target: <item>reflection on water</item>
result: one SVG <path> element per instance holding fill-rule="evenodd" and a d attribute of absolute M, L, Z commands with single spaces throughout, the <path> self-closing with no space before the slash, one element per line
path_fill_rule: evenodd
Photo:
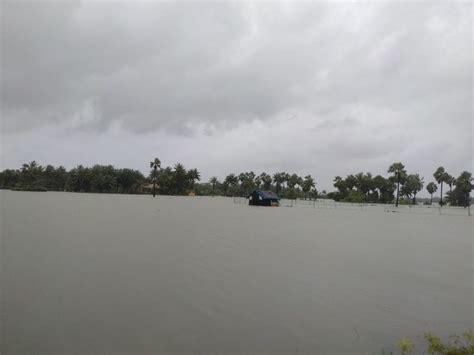
<path fill-rule="evenodd" d="M 401 336 L 421 334 L 425 329 L 448 335 L 472 327 L 473 315 L 472 218 L 462 216 L 422 215 L 387 213 L 360 213 L 348 210 L 297 208 L 259 208 L 234 203 L 229 198 L 167 197 L 57 193 L 30 193 L 2 191 L 0 195 L 2 210 L 1 264 L 2 268 L 2 353 L 41 352 L 111 353 L 182 352 L 269 352 L 301 353 L 308 352 L 345 353 L 390 351 Z"/>

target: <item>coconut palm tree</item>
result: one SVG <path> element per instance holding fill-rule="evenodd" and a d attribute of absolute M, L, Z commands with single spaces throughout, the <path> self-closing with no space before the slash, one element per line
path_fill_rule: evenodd
<path fill-rule="evenodd" d="M 158 175 L 158 169 L 162 168 L 161 167 L 161 161 L 157 158 L 155 158 L 153 162 L 152 160 L 150 163 L 150 167 L 152 170 L 150 175 L 152 179 L 153 183 L 153 197 L 157 196 L 156 195 L 156 183 Z"/>
<path fill-rule="evenodd" d="M 397 185 L 396 206 L 398 208 L 400 189 L 400 185 L 404 180 L 406 176 L 406 173 L 405 166 L 400 162 L 391 165 L 388 170 L 389 173 L 393 173 L 393 178 L 395 181 Z"/>

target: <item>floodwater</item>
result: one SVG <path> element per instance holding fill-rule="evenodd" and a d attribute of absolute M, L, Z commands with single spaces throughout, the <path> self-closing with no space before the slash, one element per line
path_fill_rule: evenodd
<path fill-rule="evenodd" d="M 378 354 L 391 351 L 401 337 L 419 335 L 429 330 L 444 336 L 473 327 L 473 217 L 294 208 L 263 208 L 236 204 L 229 198 L 143 196 L 0 191 L 1 216 L 1 354 L 40 353 L 114 354 L 175 353 L 277 353 Z"/>

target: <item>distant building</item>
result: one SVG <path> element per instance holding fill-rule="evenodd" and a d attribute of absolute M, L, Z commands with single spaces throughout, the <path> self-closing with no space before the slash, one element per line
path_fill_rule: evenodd
<path fill-rule="evenodd" d="M 248 197 L 249 199 L 249 205 L 260 206 L 279 206 L 279 199 L 280 199 L 277 194 L 271 191 L 254 190 Z"/>

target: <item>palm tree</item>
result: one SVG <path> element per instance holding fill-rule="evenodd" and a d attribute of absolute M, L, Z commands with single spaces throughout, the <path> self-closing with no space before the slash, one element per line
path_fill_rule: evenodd
<path fill-rule="evenodd" d="M 305 201 L 309 192 L 314 188 L 315 188 L 315 182 L 312 176 L 310 175 L 306 175 L 308 176 L 305 176 L 304 180 L 302 183 L 302 189 L 304 193 L 304 195 Z"/>
<path fill-rule="evenodd" d="M 286 182 L 289 189 L 289 198 L 297 200 L 296 199 L 297 197 L 295 188 L 297 185 L 301 186 L 302 182 L 303 181 L 301 177 L 300 178 L 297 174 L 293 174 L 287 178 Z"/>
<path fill-rule="evenodd" d="M 236 175 L 232 173 L 225 177 L 223 184 L 224 194 L 225 195 L 227 196 L 228 188 L 231 187 L 232 187 L 232 191 L 231 189 L 232 194 L 233 194 L 235 190 L 235 186 L 237 186 L 239 181 L 239 179 Z"/>
<path fill-rule="evenodd" d="M 405 166 L 400 162 L 391 165 L 388 170 L 389 173 L 393 173 L 393 177 L 397 184 L 396 206 L 397 207 L 398 207 L 399 199 L 400 188 L 400 184 L 406 176 L 406 173 Z"/>
<path fill-rule="evenodd" d="M 455 185 L 456 181 L 456 178 L 446 173 L 445 181 L 448 185 L 450 188 L 450 192 L 452 192 L 452 186 Z"/>
<path fill-rule="evenodd" d="M 261 187 L 266 190 L 270 190 L 272 182 L 272 177 L 266 173 L 264 172 L 263 172 L 258 176 L 259 180 L 263 186 Z"/>
<path fill-rule="evenodd" d="M 172 189 L 174 194 L 178 194 L 182 195 L 186 193 L 186 190 L 188 185 L 190 181 L 188 177 L 188 173 L 183 164 L 179 163 L 177 163 L 174 168 L 173 175 L 172 173 L 173 179 L 173 184 L 172 182 L 173 189 Z"/>
<path fill-rule="evenodd" d="M 434 173 L 433 175 L 438 184 L 440 184 L 440 200 L 439 205 L 442 206 L 443 204 L 443 181 L 444 183 L 449 175 L 450 174 L 447 174 L 444 168 L 440 166 Z"/>
<path fill-rule="evenodd" d="M 158 174 L 157 170 L 161 168 L 161 161 L 157 158 L 155 158 L 154 161 L 150 162 L 150 167 L 152 170 L 150 175 L 152 179 L 153 183 L 153 197 L 155 197 L 156 193 L 156 183 L 158 175 Z"/>
<path fill-rule="evenodd" d="M 276 193 L 279 194 L 281 190 L 283 183 L 288 180 L 287 179 L 288 174 L 284 173 L 285 172 L 281 172 L 279 173 L 275 173 L 273 176 L 273 180 L 275 184 L 276 189 Z"/>
<path fill-rule="evenodd" d="M 426 187 L 427 191 L 430 193 L 431 197 L 431 205 L 433 200 L 433 195 L 437 190 L 437 186 L 434 182 L 430 182 Z"/>
<path fill-rule="evenodd" d="M 187 174 L 191 190 L 193 190 L 194 189 L 195 181 L 200 181 L 201 176 L 197 169 L 190 169 Z"/>
<path fill-rule="evenodd" d="M 209 182 L 212 186 L 212 196 L 216 195 L 215 194 L 215 187 L 219 182 L 218 183 L 218 178 L 214 176 L 210 178 Z"/>

